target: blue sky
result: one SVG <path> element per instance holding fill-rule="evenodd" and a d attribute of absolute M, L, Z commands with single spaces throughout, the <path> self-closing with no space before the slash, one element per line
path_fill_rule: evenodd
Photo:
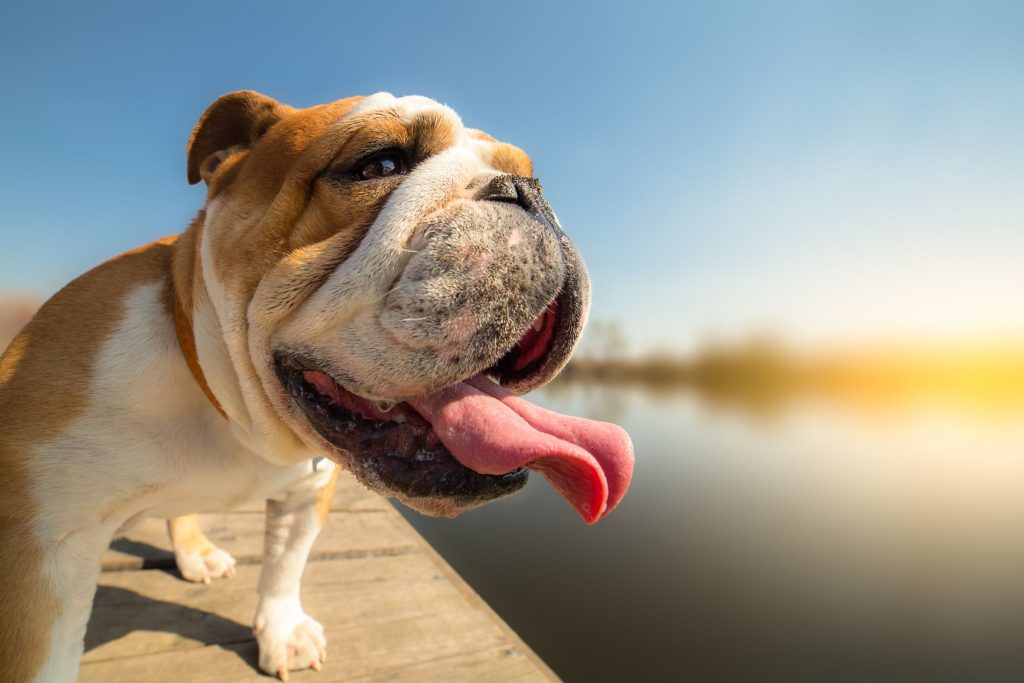
<path fill-rule="evenodd" d="M 494 3 L 343 3 L 177 2 L 160 11 L 138 3 L 36 3 L 0 7 L 0 86 L 5 98 L 0 113 L 0 287 L 50 294 L 74 275 L 117 252 L 182 229 L 203 202 L 203 190 L 185 181 L 185 141 L 201 110 L 223 92 L 251 87 L 297 107 L 374 91 L 427 95 L 453 106 L 467 123 L 524 148 L 533 158 L 549 200 L 588 260 L 595 286 L 594 318 L 622 320 L 633 348 L 689 348 L 708 336 L 729 338 L 768 328 L 798 341 L 847 341 L 892 336 L 925 337 L 1024 332 L 1024 3 Z"/>

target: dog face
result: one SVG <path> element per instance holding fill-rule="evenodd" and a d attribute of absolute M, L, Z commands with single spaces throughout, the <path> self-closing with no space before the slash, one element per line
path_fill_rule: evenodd
<path fill-rule="evenodd" d="M 297 111 L 251 91 L 227 95 L 212 105 L 198 122 L 189 145 L 189 179 L 207 181 L 208 199 L 197 228 L 190 311 L 199 363 L 237 433 L 266 458 L 286 463 L 309 457 L 308 448 L 337 460 L 370 487 L 431 514 L 452 514 L 522 487 L 526 470 L 481 475 L 454 460 L 417 401 L 486 376 L 518 394 L 545 383 L 566 363 L 581 331 L 589 299 L 589 282 L 581 260 L 544 199 L 525 153 L 464 125 L 452 110 L 426 98 L 377 94 Z"/>

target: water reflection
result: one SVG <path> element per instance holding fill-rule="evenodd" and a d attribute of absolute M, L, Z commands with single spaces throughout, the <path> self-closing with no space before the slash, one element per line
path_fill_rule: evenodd
<path fill-rule="evenodd" d="M 1024 667 L 1024 413 L 990 422 L 943 402 L 917 402 L 901 411 L 872 411 L 819 395 L 795 394 L 766 410 L 687 388 L 568 381 L 539 392 L 532 398 L 554 410 L 620 422 L 634 435 L 638 466 L 632 489 L 613 516 L 587 529 L 539 476 L 520 495 L 452 521 L 406 516 L 566 680 L 762 680 L 778 678 L 820 680 L 1020 680 Z"/>

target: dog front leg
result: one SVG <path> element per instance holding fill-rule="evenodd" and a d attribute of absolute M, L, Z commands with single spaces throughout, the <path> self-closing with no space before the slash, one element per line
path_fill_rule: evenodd
<path fill-rule="evenodd" d="M 339 470 L 334 464 L 322 463 L 319 470 L 292 487 L 279 499 L 268 499 L 266 509 L 266 525 L 263 561 L 259 584 L 259 601 L 253 629 L 259 643 L 259 665 L 265 671 L 287 681 L 289 670 L 311 668 L 319 671 L 326 656 L 326 643 L 322 625 L 304 612 L 300 600 L 300 580 L 312 545 L 326 517 Z"/>
<path fill-rule="evenodd" d="M 101 555 L 111 541 L 112 529 L 96 527 L 87 527 L 66 535 L 48 548 L 42 558 L 42 569 L 24 576 L 13 586 L 16 592 L 0 594 L 4 619 L 19 619 L 0 631 L 1 635 L 13 634 L 14 638 L 0 643 L 0 651 L 6 656 L 0 663 L 1 681 L 75 682 L 84 646 L 84 639 L 101 570 Z M 41 667 L 34 676 L 22 676 L 26 672 L 18 665 L 26 663 L 24 658 L 40 654 L 40 647 L 49 650 Z M 44 637 L 38 626 L 50 620 L 48 634 Z M 20 605 L 31 606 L 31 613 L 27 615 L 18 611 Z"/>
<path fill-rule="evenodd" d="M 235 575 L 235 560 L 230 554 L 213 544 L 201 530 L 197 513 L 168 519 L 167 523 L 168 533 L 172 543 L 176 564 L 183 578 L 187 580 L 207 584 L 211 584 L 211 579 L 220 577 L 231 578 Z"/>

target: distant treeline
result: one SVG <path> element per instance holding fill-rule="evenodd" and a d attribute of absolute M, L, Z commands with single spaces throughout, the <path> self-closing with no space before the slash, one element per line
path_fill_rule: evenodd
<path fill-rule="evenodd" d="M 756 340 L 730 346 L 709 346 L 689 356 L 660 352 L 638 357 L 597 357 L 590 355 L 574 358 L 559 377 L 561 383 L 595 383 L 639 386 L 654 391 L 669 391 L 679 387 L 695 390 L 714 400 L 734 401 L 766 407 L 804 395 L 839 398 L 884 406 L 900 403 L 937 400 L 986 409 L 1024 409 L 1024 344 L 998 343 L 941 347 L 936 345 L 910 346 L 812 354 L 793 352 L 775 341 Z"/>

